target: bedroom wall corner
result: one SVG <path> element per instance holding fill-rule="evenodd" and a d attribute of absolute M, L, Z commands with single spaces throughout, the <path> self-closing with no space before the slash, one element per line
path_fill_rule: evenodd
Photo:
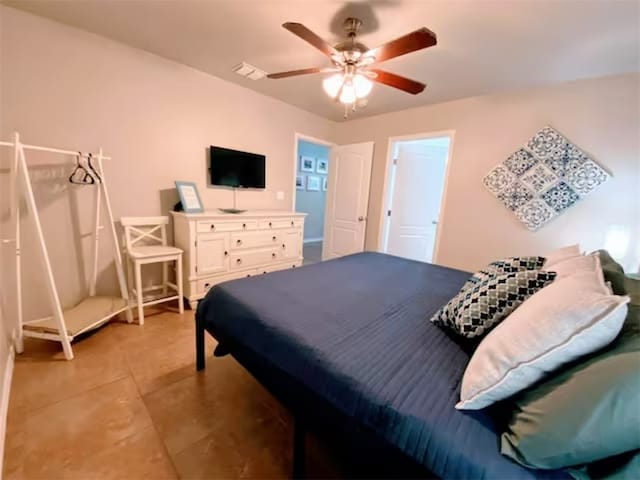
<path fill-rule="evenodd" d="M 95 152 L 100 146 L 113 160 L 104 163 L 116 223 L 121 216 L 147 216 L 168 214 L 167 207 L 177 202 L 174 180 L 196 181 L 206 208 L 230 207 L 234 202 L 231 189 L 209 188 L 207 171 L 208 146 L 217 145 L 265 154 L 267 158 L 266 189 L 242 191 L 238 194 L 238 208 L 290 210 L 295 186 L 293 161 L 295 132 L 331 140 L 333 122 L 280 101 L 181 64 L 82 30 L 0 4 L 0 136 L 4 141 L 16 130 L 25 143 Z M 73 159 L 66 157 L 51 158 L 30 151 L 26 160 L 33 165 L 45 162 L 34 176 L 34 191 L 59 293 L 64 306 L 70 306 L 86 295 L 91 238 L 82 235 L 91 229 L 92 204 L 91 191 L 69 188 L 67 178 L 73 166 Z M 23 283 L 35 294 L 25 306 L 25 320 L 49 314 L 42 278 L 33 239 L 26 227 L 22 249 L 24 253 Z M 108 244 L 104 242 L 99 261 L 98 292 L 107 294 L 116 291 L 117 284 Z M 4 148 L 0 158 L 0 183 L 8 174 L 6 159 L 12 153 Z M 8 221 L 8 203 L 0 203 L 0 221 Z M 8 318 L 15 318 L 13 304 L 5 305 Z"/>
<path fill-rule="evenodd" d="M 540 254 L 561 246 L 579 242 L 586 251 L 618 246 L 617 260 L 629 271 L 637 272 L 640 264 L 640 124 L 640 73 L 618 75 L 589 79 L 531 89 L 464 99 L 344 122 L 335 130 L 336 142 L 340 144 L 374 140 L 376 144 L 372 174 L 366 242 L 366 249 L 377 250 L 385 171 L 386 147 L 389 137 L 454 129 L 455 135 L 450 172 L 441 223 L 439 262 L 445 265 L 466 270 L 474 270 L 497 258 L 513 255 Z M 530 232 L 518 219 L 482 186 L 482 177 L 524 143 L 544 125 L 552 126 L 591 156 L 612 174 L 612 178 L 602 186 L 535 232 Z"/>

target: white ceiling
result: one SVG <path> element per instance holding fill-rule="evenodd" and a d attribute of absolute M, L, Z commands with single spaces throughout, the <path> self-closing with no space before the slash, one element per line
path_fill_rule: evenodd
<path fill-rule="evenodd" d="M 287 79 L 251 81 L 232 73 L 231 68 L 243 60 L 268 72 L 329 65 L 328 59 L 319 52 L 281 27 L 284 21 L 301 22 L 331 43 L 338 43 L 342 32 L 341 23 L 347 16 L 356 15 L 365 21 L 362 42 L 372 48 L 425 25 L 438 35 L 438 46 L 385 62 L 381 68 L 424 82 L 429 86 L 422 94 L 414 96 L 377 84 L 370 96 L 369 105 L 349 118 L 357 118 L 470 96 L 579 79 L 640 70 L 640 2 L 615 0 L 461 1 L 426 1 L 376 0 L 365 3 L 348 3 L 316 0 L 282 1 L 213 0 L 205 1 L 58 1 L 14 1 L 4 3 L 84 29 L 185 64 L 334 120 L 341 120 L 343 111 L 324 94 L 321 88 L 322 75 L 314 75 Z"/>

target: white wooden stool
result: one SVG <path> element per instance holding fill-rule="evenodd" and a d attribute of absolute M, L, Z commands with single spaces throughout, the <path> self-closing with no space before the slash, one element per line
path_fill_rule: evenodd
<path fill-rule="evenodd" d="M 184 313 L 183 298 L 182 271 L 182 250 L 178 248 L 167 245 L 166 225 L 168 224 L 168 217 L 164 216 L 156 217 L 121 217 L 121 223 L 124 228 L 126 249 L 127 274 L 130 290 L 137 300 L 138 316 L 139 325 L 144 325 L 144 307 L 177 299 L 180 315 Z M 162 284 L 143 288 L 141 275 L 142 265 L 152 264 L 155 263 L 162 263 Z M 168 281 L 168 262 L 176 262 L 176 284 Z M 159 298 L 156 296 L 149 300 L 144 301 L 144 293 L 161 290 L 163 295 Z M 177 294 L 168 297 L 168 288 L 173 289 Z M 134 285 L 131 284 L 133 276 Z"/>

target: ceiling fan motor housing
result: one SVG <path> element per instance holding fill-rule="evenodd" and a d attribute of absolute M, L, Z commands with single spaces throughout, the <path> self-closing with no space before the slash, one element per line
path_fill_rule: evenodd
<path fill-rule="evenodd" d="M 335 49 L 340 52 L 343 59 L 347 64 L 356 64 L 362 55 L 370 49 L 365 45 L 355 40 L 356 35 L 357 36 L 362 25 L 362 21 L 356 18 L 350 17 L 345 20 L 343 25 L 348 37 L 348 39 L 336 45 Z"/>

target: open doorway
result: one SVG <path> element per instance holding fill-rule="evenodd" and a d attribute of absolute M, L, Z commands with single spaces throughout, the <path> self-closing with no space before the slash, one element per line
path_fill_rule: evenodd
<path fill-rule="evenodd" d="M 452 145 L 453 135 L 451 131 L 438 134 L 395 138 L 390 139 L 386 185 L 385 213 L 382 231 L 382 252 L 424 262 L 435 262 L 437 256 L 439 221 Z"/>
<path fill-rule="evenodd" d="M 331 148 L 329 144 L 298 136 L 296 140 L 296 183 L 295 210 L 307 214 L 304 227 L 303 249 L 304 265 L 319 262 L 322 258 L 327 187 Z"/>

